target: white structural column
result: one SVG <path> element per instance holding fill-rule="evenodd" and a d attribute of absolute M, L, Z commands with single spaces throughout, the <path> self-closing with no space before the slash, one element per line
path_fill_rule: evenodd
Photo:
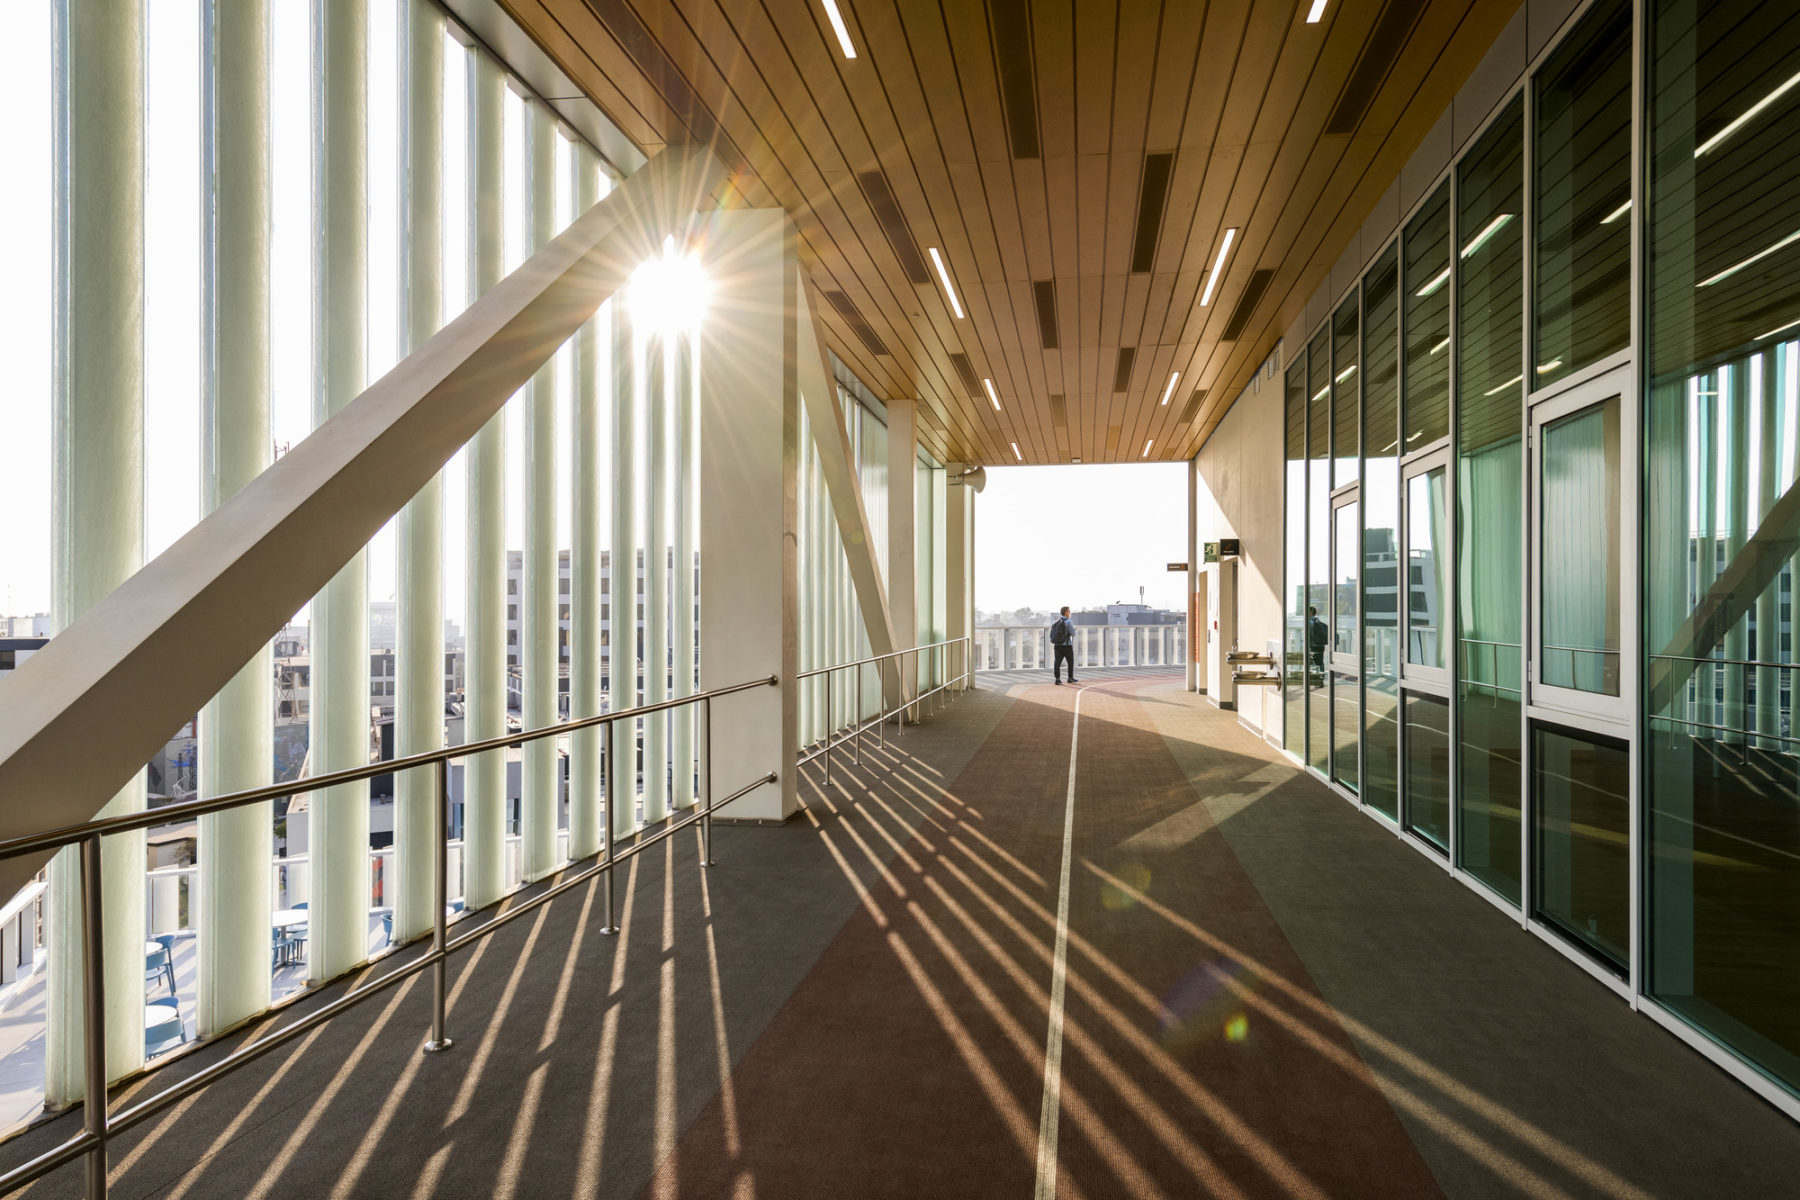
<path fill-rule="evenodd" d="M 732 819 L 786 819 L 799 807 L 795 783 L 797 616 L 797 520 L 795 484 L 800 461 L 799 316 L 797 237 L 790 219 L 780 210 L 737 210 L 712 215 L 705 268 L 713 282 L 700 357 L 700 510 L 701 598 L 702 685 L 708 689 L 766 676 L 779 677 L 779 688 L 751 690 L 714 702 L 716 721 L 708 770 L 718 798 L 771 771 L 778 775 L 776 784 L 758 788 L 722 811 Z"/>
<path fill-rule="evenodd" d="M 525 463 L 525 540 L 522 574 L 520 663 L 523 692 L 523 724 L 528 729 L 542 728 L 558 721 L 558 556 L 556 532 L 557 463 L 555 446 L 557 358 L 553 357 L 534 375 L 524 409 Z M 556 739 L 546 738 L 526 743 L 523 749 L 521 825 L 522 875 L 527 883 L 544 877 L 557 866 L 558 769 Z M 554 119 L 542 102 L 529 106 L 529 243 L 534 253 L 555 236 L 555 167 L 557 134 Z"/>
<path fill-rule="evenodd" d="M 964 484 L 950 484 L 947 489 L 946 555 L 948 601 L 945 636 L 950 639 L 969 638 L 973 635 L 974 531 L 975 492 Z M 947 673 L 954 676 L 972 668 L 972 644 L 968 647 L 948 647 L 945 663 Z M 961 690 L 967 685 L 959 683 L 956 690 Z"/>
<path fill-rule="evenodd" d="M 61 0 L 56 20 L 56 248 L 59 302 L 55 311 L 53 628 L 60 631 L 140 567 L 143 551 L 143 320 L 142 291 L 143 17 L 137 0 Z M 108 1078 L 134 1070 L 142 1061 L 145 836 L 137 833 L 108 838 L 102 849 L 102 909 L 107 934 L 103 977 Z M 69 848 L 52 860 L 47 910 L 48 990 L 45 1042 L 46 1104 L 54 1109 L 80 1099 L 84 1091 L 82 915 L 78 849 Z M 115 816 L 145 807 L 141 772 L 101 810 Z"/>
<path fill-rule="evenodd" d="M 442 316 L 444 19 L 434 0 L 406 0 L 401 21 L 403 83 L 401 128 L 403 159 L 400 248 L 402 271 L 400 306 L 403 355 L 415 351 L 438 330 Z M 444 727 L 443 510 L 441 474 L 426 485 L 402 512 L 398 531 L 395 753 L 403 756 L 442 748 Z M 394 825 L 393 942 L 405 942 L 431 929 L 435 863 L 435 807 L 440 803 L 436 770 L 405 771 L 396 777 Z"/>
<path fill-rule="evenodd" d="M 611 473 L 602 465 L 602 385 L 611 383 L 611 301 L 576 336 L 574 363 L 575 372 L 572 429 L 572 536 L 570 574 L 570 717 L 577 719 L 600 714 L 602 703 L 601 602 L 602 502 L 610 492 Z M 570 858 L 579 859 L 597 854 L 602 848 L 600 795 L 603 736 L 598 727 L 576 732 L 570 739 Z M 604 195 L 605 183 L 596 154 L 585 146 L 576 147 L 575 209 L 584 213 Z"/>
<path fill-rule="evenodd" d="M 366 220 L 367 0 L 319 0 L 314 9 L 320 61 L 314 63 L 314 110 L 318 124 L 314 144 L 314 425 L 321 425 L 362 392 L 365 372 L 367 232 Z M 370 733 L 366 551 L 357 552 L 312 602 L 310 764 L 314 775 L 367 764 Z M 333 978 L 366 958 L 370 901 L 368 784 L 358 783 L 311 793 L 309 821 L 310 889 L 308 976 L 315 983 Z"/>
<path fill-rule="evenodd" d="M 697 358 L 701 335 L 698 327 L 685 332 L 677 344 L 674 378 L 675 430 L 673 486 L 674 560 L 672 640 L 673 676 L 672 693 L 676 698 L 695 695 L 697 635 L 696 621 L 697 451 Z M 685 809 L 696 801 L 696 709 L 691 705 L 672 711 L 673 805 Z"/>
<path fill-rule="evenodd" d="M 266 6 L 207 0 L 203 15 L 204 221 L 202 287 L 202 510 L 209 513 L 265 469 L 271 454 L 268 398 L 270 181 L 268 159 L 268 23 Z M 267 802 L 200 817 L 198 829 L 198 964 L 196 990 L 198 1033 L 209 1037 L 267 1007 L 271 995 L 268 964 L 272 837 L 271 805 Z M 213 796 L 267 785 L 273 777 L 272 653 L 267 643 L 204 709 L 199 726 L 199 794 Z"/>
<path fill-rule="evenodd" d="M 671 466 L 671 358 L 679 335 L 671 328 L 646 336 L 642 370 L 649 436 L 648 465 L 641 482 L 648 501 L 644 575 L 643 702 L 651 705 L 668 699 L 669 665 L 669 585 Z M 669 720 L 667 712 L 650 714 L 643 719 L 644 813 L 646 824 L 660 820 L 669 813 Z"/>
<path fill-rule="evenodd" d="M 1209 617 L 1197 605 L 1200 571 L 1198 533 L 1198 506 L 1200 479 L 1199 459 L 1197 454 L 1187 465 L 1187 502 L 1186 583 L 1187 635 L 1185 659 L 1185 688 L 1190 693 L 1204 691 L 1203 674 L 1196 649 L 1206 644 L 1207 632 L 1204 626 Z"/>
<path fill-rule="evenodd" d="M 613 486 L 614 508 L 608 584 L 609 625 L 609 712 L 632 708 L 638 705 L 637 555 L 640 483 L 638 401 L 635 384 L 640 372 L 627 304 L 615 303 L 612 333 L 614 338 Z M 616 779 L 608 781 L 609 825 L 613 837 L 629 835 L 637 826 L 636 721 L 614 723 Z"/>
<path fill-rule="evenodd" d="M 909 398 L 896 398 L 888 402 L 888 559 L 887 588 L 897 651 L 917 646 L 916 521 L 916 478 L 917 456 L 916 402 Z M 901 658 L 902 669 L 887 674 L 887 708 L 895 708 L 912 698 L 918 676 L 909 658 Z"/>
<path fill-rule="evenodd" d="M 465 665 L 465 740 L 472 742 L 500 736 L 506 732 L 506 678 L 504 464 L 504 408 L 477 433 L 467 452 L 466 634 Z M 469 177 L 472 290 L 477 297 L 498 283 L 504 274 L 503 125 L 504 78 L 499 64 L 485 52 L 476 51 L 471 84 Z M 463 831 L 465 904 L 477 909 L 496 901 L 504 889 L 506 780 L 504 752 L 493 751 L 465 760 Z"/>

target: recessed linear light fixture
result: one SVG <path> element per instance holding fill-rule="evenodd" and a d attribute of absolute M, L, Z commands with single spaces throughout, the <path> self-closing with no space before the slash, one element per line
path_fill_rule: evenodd
<path fill-rule="evenodd" d="M 1564 362 L 1559 358 L 1544 364 L 1537 366 L 1536 371 L 1540 374 L 1545 374 L 1555 370 L 1561 368 Z"/>
<path fill-rule="evenodd" d="M 1328 0 L 1312 0 L 1311 6 L 1305 19 L 1305 23 L 1316 24 L 1321 20 Z"/>
<path fill-rule="evenodd" d="M 1329 385 L 1325 386 L 1310 398 L 1309 403 L 1317 403 L 1329 394 Z"/>
<path fill-rule="evenodd" d="M 1694 158 L 1698 159 L 1721 144 L 1762 111 L 1800 83 L 1800 73 L 1791 77 L 1694 150 Z"/>
<path fill-rule="evenodd" d="M 964 319 L 964 311 L 956 294 L 939 251 L 936 247 L 930 247 L 929 253 L 940 279 L 956 319 Z"/>
<path fill-rule="evenodd" d="M 1609 224 L 1615 222 L 1626 214 L 1632 208 L 1632 201 L 1628 199 L 1612 212 L 1601 220 L 1600 224 Z"/>
<path fill-rule="evenodd" d="M 1485 396 L 1494 396 L 1523 382 L 1524 376 L 1520 375 L 1484 393 Z"/>
<path fill-rule="evenodd" d="M 984 377 L 982 381 L 989 398 L 996 412 L 1001 412 L 1001 405 L 994 387 L 990 379 Z"/>
<path fill-rule="evenodd" d="M 1010 444 L 1016 460 L 1022 462 L 1022 455 L 1016 442 L 1009 443 Z"/>
<path fill-rule="evenodd" d="M 1461 258 L 1467 259 L 1477 252 L 1513 219 L 1514 214 L 1502 213 L 1489 222 L 1461 252 Z"/>
<path fill-rule="evenodd" d="M 1200 302 L 1201 306 L 1209 305 L 1233 241 L 1238 231 L 1236 227 L 1226 228 L 1212 271 L 1208 276 Z"/>
<path fill-rule="evenodd" d="M 856 53 L 843 18 L 835 0 L 822 0 L 824 9 L 846 59 L 855 60 Z"/>
<path fill-rule="evenodd" d="M 1447 266 L 1441 272 L 1426 283 L 1416 294 L 1420 298 L 1429 297 L 1441 288 L 1448 282 L 1451 272 L 1451 268 Z"/>
<path fill-rule="evenodd" d="M 1147 458 L 1151 450 L 1153 443 L 1153 439 L 1147 439 L 1143 450 L 1140 457 L 1143 458 Z"/>
<path fill-rule="evenodd" d="M 1082 460 L 1079 456 L 1074 456 L 1071 461 L 1075 464 L 1080 464 Z"/>
<path fill-rule="evenodd" d="M 1759 340 L 1777 335 L 1800 326 L 1800 320 L 1795 320 L 1762 334 L 1759 334 L 1755 340 Z"/>
<path fill-rule="evenodd" d="M 1175 371 L 1171 376 L 1166 386 L 1160 402 L 1162 406 L 1166 406 L 1169 402 L 1174 388 L 1180 376 L 1180 371 Z"/>
<path fill-rule="evenodd" d="M 1446 337 L 1434 346 L 1429 352 L 1429 356 L 1435 356 L 1449 346 L 1450 342 L 1450 337 Z"/>
<path fill-rule="evenodd" d="M 1700 282 L 1696 287 L 1703 288 L 1723 280 L 1754 264 L 1764 258 L 1800 240 L 1800 231 L 1797 231 L 1746 259 Z"/>
<path fill-rule="evenodd" d="M 1335 376 L 1335 382 L 1342 383 L 1357 371 L 1357 365 L 1353 364 Z"/>

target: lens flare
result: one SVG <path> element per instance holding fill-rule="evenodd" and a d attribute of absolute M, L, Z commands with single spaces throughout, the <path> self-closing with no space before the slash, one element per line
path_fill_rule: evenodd
<path fill-rule="evenodd" d="M 1130 891 L 1108 880 L 1103 880 L 1101 887 L 1101 900 L 1103 907 L 1110 911 L 1123 911 L 1134 907 L 1137 902 Z M 1147 893 L 1151 879 L 1151 869 L 1140 863 L 1129 863 L 1112 872 L 1122 883 L 1138 893 Z"/>
<path fill-rule="evenodd" d="M 1216 959 L 1197 966 L 1187 974 L 1163 1000 L 1164 1013 L 1159 1040 L 1165 1050 L 1178 1053 L 1212 1041 L 1222 1034 L 1231 1042 L 1242 1042 L 1248 1035 L 1248 1019 L 1242 1009 L 1241 989 L 1255 984 L 1256 978 L 1231 959 Z"/>

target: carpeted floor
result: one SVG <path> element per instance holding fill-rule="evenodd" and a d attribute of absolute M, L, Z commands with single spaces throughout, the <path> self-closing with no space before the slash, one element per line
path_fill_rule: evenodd
<path fill-rule="evenodd" d="M 802 813 L 782 827 L 719 827 L 709 870 L 685 834 L 638 858 L 621 890 L 624 934 L 603 935 L 593 890 L 578 889 L 468 951 L 452 973 L 451 1051 L 424 1057 L 429 980 L 420 978 L 335 1020 L 118 1140 L 111 1181 L 115 1196 L 1029 1197 L 1048 1165 L 1067 1197 L 1770 1197 L 1796 1194 L 1800 1128 L 1614 997 L 1535 937 L 1168 677 L 1136 674 L 1056 687 L 1035 677 L 997 678 L 903 735 L 804 774 Z M 6 1166 L 44 1149 L 75 1127 L 78 1113 L 0 1146 Z M 31 1195 L 79 1195 L 79 1166 L 30 1190 Z M 1057 976 L 1058 904 L 1067 860 L 1066 971 Z M 155 1087 L 205 1064 L 209 1047 L 136 1086 Z M 1058 1102 L 1046 1107 L 1046 1053 L 1060 1053 Z M 1081 700 L 1070 822 L 1070 745 Z M 1060 1044 L 1048 1036 L 1060 977 Z"/>

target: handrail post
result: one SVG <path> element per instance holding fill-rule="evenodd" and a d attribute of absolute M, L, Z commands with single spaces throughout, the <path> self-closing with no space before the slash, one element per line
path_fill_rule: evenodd
<path fill-rule="evenodd" d="M 833 730 L 832 685 L 833 672 L 828 669 L 823 673 L 824 685 L 824 703 L 825 723 L 823 756 L 824 760 L 824 782 L 828 789 L 831 782 L 831 751 Z"/>
<path fill-rule="evenodd" d="M 424 1046 L 424 1052 L 430 1053 L 445 1050 L 453 1044 L 445 1033 L 446 987 L 447 965 L 446 957 L 447 893 L 447 835 L 446 824 L 449 799 L 449 759 L 439 759 L 436 765 L 437 794 L 433 818 L 434 842 L 433 919 L 433 992 L 432 1037 Z"/>
<path fill-rule="evenodd" d="M 86 1189 L 89 1200 L 103 1200 L 107 1193 L 107 1152 L 108 1118 L 103 940 L 101 901 L 101 838 L 96 833 L 82 839 L 80 855 L 83 943 L 82 961 L 84 1037 L 84 1129 L 99 1141 L 86 1155 Z"/>
<path fill-rule="evenodd" d="M 708 867 L 713 864 L 712 849 L 713 774 L 712 769 L 712 719 L 711 698 L 702 700 L 703 713 L 702 818 L 701 824 L 702 842 L 702 867 Z"/>
<path fill-rule="evenodd" d="M 860 665 L 856 668 L 855 687 L 855 710 L 853 720 L 853 763 L 860 766 L 860 753 L 862 741 L 862 727 L 864 722 L 862 681 L 865 668 Z"/>
<path fill-rule="evenodd" d="M 615 917 L 614 872 L 613 866 L 617 834 L 616 808 L 619 794 L 615 748 L 615 721 L 607 720 L 603 725 L 603 767 L 606 789 L 604 860 L 604 922 L 601 933 L 618 933 L 618 927 Z"/>

